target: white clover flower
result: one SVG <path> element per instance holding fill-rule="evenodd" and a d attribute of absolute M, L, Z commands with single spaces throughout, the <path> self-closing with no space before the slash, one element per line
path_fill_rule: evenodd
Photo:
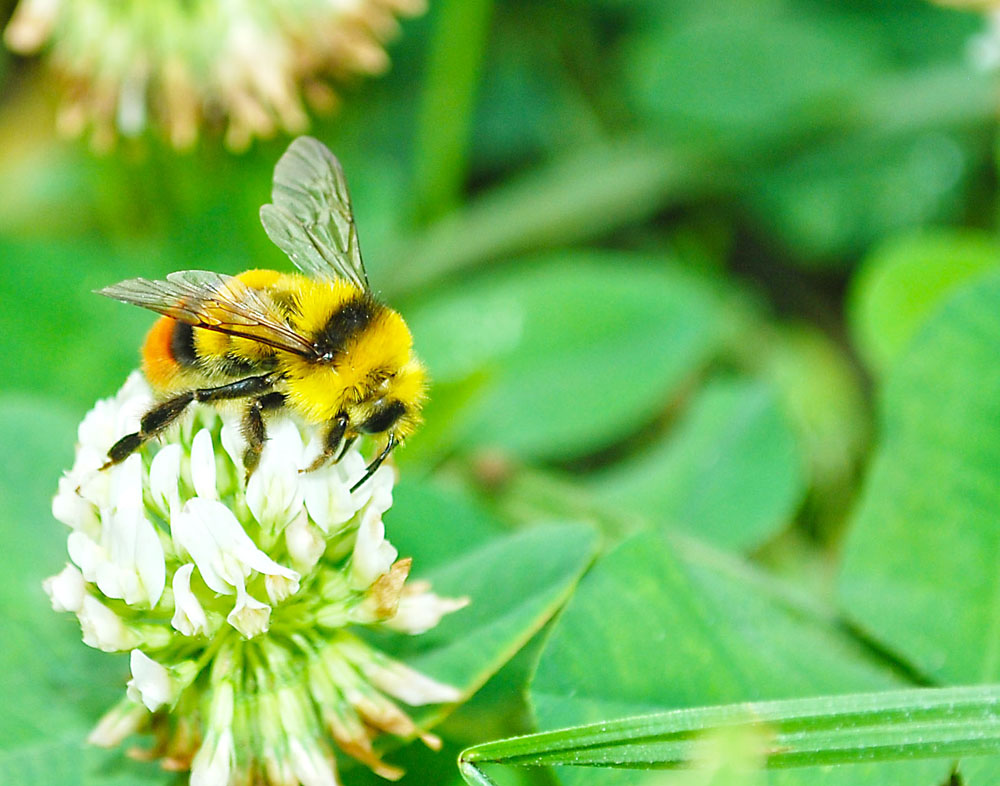
<path fill-rule="evenodd" d="M 233 149 L 244 149 L 254 137 L 269 137 L 278 129 L 298 133 L 308 124 L 302 96 L 317 110 L 331 109 L 337 100 L 325 80 L 357 74 L 379 74 L 389 66 L 384 44 L 398 32 L 397 16 L 422 13 L 426 0 L 299 0 L 293 4 L 279 0 L 203 0 L 197 3 L 119 2 L 112 0 L 21 0 L 3 35 L 8 47 L 21 53 L 34 53 L 47 45 L 53 65 L 68 84 L 67 95 L 58 117 L 59 130 L 73 136 L 90 130 L 95 148 L 107 149 L 118 135 L 135 136 L 151 125 L 161 125 L 175 148 L 188 148 L 196 141 L 200 125 L 224 126 L 226 143 Z"/>
<path fill-rule="evenodd" d="M 88 740 L 112 747 L 134 732 L 155 727 L 158 743 L 150 753 L 172 769 L 191 768 L 191 784 L 213 786 L 255 783 L 337 785 L 334 745 L 389 778 L 403 773 L 381 761 L 371 742 L 376 730 L 436 745 L 436 738 L 417 727 L 392 699 L 413 705 L 459 701 L 459 691 L 405 667 L 353 635 L 348 625 L 374 625 L 414 634 L 433 627 L 444 614 L 464 606 L 467 600 L 438 598 L 426 583 L 405 584 L 411 566 L 386 539 L 383 517 L 391 507 L 394 472 L 387 464 L 353 494 L 349 488 L 364 471 L 365 460 L 355 447 L 339 464 L 310 473 L 299 472 L 317 447 L 317 434 L 288 418 L 274 421 L 257 470 L 244 488 L 239 431 L 210 408 L 198 406 L 158 444 L 151 441 L 119 465 L 101 470 L 109 446 L 134 428 L 152 396 L 137 372 L 115 397 L 99 402 L 80 426 L 76 461 L 60 482 L 52 513 L 69 528 L 67 548 L 71 562 L 42 584 L 55 610 L 76 613 L 86 645 L 107 651 L 130 652 L 131 675 L 124 699 L 101 720 Z"/>

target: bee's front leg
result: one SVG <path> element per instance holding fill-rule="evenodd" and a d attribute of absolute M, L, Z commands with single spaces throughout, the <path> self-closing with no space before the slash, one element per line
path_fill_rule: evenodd
<path fill-rule="evenodd" d="M 243 461 L 245 472 L 245 483 L 250 477 L 259 464 L 264 444 L 267 439 L 266 428 L 263 416 L 265 411 L 281 408 L 285 402 L 285 395 L 278 392 L 272 392 L 252 400 L 245 413 L 240 427 L 247 444 L 243 455 Z"/>
<path fill-rule="evenodd" d="M 311 472 L 319 469 L 334 457 L 341 445 L 348 426 L 348 418 L 346 414 L 339 414 L 330 424 L 323 441 L 323 450 L 311 464 L 301 472 Z"/>

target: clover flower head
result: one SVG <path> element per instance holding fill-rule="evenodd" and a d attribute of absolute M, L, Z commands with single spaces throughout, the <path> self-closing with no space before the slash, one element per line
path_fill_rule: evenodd
<path fill-rule="evenodd" d="M 10 49 L 27 54 L 48 46 L 54 66 L 68 86 L 57 125 L 70 136 L 90 130 L 95 148 L 107 149 L 118 133 L 133 137 L 155 122 L 162 125 L 175 148 L 191 147 L 202 124 L 225 125 L 226 144 L 235 149 L 245 148 L 254 137 L 268 137 L 279 129 L 296 133 L 308 125 L 302 96 L 317 109 L 329 109 L 337 101 L 326 79 L 381 73 L 389 66 L 383 44 L 397 32 L 397 16 L 421 13 L 425 0 L 299 0 L 293 4 L 276 0 L 206 0 L 195 3 L 167 2 L 117 2 L 113 0 L 21 0 L 3 36 Z"/>
<path fill-rule="evenodd" d="M 108 447 L 134 429 L 153 398 L 141 375 L 134 373 L 115 397 L 99 402 L 80 424 L 75 464 L 60 481 L 52 513 L 70 529 L 67 544 L 70 562 L 42 584 L 55 610 L 77 614 L 86 645 L 110 652 L 129 652 L 131 675 L 124 698 L 103 717 L 89 737 L 95 745 L 114 746 L 136 731 L 152 731 L 155 745 L 137 755 L 158 759 L 169 769 L 190 769 L 192 786 L 336 784 L 334 745 L 388 778 L 402 773 L 380 759 L 372 744 L 379 731 L 436 745 L 436 739 L 415 724 L 395 701 L 414 706 L 458 701 L 459 692 L 388 657 L 356 634 L 363 626 L 418 634 L 467 602 L 437 597 L 426 583 L 406 583 L 410 565 L 385 538 L 384 515 L 391 507 L 394 470 L 386 464 L 353 493 L 350 486 L 364 471 L 365 461 L 355 447 L 340 463 L 307 474 L 298 471 L 319 444 L 317 434 L 289 418 L 275 420 L 258 469 L 244 486 L 239 429 L 209 407 L 198 407 L 159 444 L 150 443 L 118 465 L 102 469 Z"/>

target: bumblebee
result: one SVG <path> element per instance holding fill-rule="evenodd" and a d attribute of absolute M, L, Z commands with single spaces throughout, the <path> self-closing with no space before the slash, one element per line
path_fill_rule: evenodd
<path fill-rule="evenodd" d="M 235 276 L 197 270 L 174 272 L 163 280 L 129 279 L 97 293 L 162 314 L 152 327 L 142 349 L 142 369 L 158 400 L 140 419 L 140 431 L 124 436 L 110 448 L 106 467 L 120 462 L 172 424 L 193 401 L 218 405 L 231 401 L 242 407 L 242 432 L 246 442 L 243 460 L 247 479 L 257 467 L 266 438 L 266 414 L 284 409 L 323 427 L 322 450 L 305 472 L 339 460 L 360 435 L 385 436 L 385 443 L 352 491 L 364 483 L 398 445 L 418 427 L 427 383 L 425 369 L 412 352 L 412 335 L 401 316 L 374 297 L 364 268 L 346 181 L 339 161 L 322 143 L 308 136 L 295 139 L 275 167 L 271 202 L 260 209 L 260 219 L 269 238 L 286 253 L 301 273 L 288 274 L 270 270 L 250 270 Z"/>

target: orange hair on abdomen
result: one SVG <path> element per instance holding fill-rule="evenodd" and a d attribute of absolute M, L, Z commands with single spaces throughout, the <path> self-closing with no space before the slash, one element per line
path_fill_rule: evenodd
<path fill-rule="evenodd" d="M 154 323 L 146 337 L 142 351 L 142 369 L 148 381 L 155 391 L 162 392 L 169 389 L 177 377 L 181 367 L 173 356 L 172 345 L 173 336 L 177 321 L 168 317 L 161 317 Z"/>

